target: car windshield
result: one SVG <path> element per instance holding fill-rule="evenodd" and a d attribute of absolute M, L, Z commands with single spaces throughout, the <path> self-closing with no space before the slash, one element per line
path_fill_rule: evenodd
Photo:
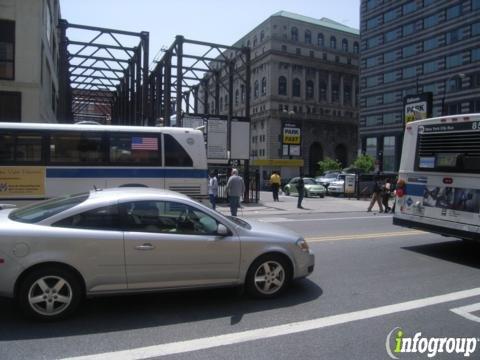
<path fill-rule="evenodd" d="M 227 216 L 228 219 L 241 227 L 246 229 L 251 230 L 251 226 L 247 222 L 236 217 L 231 216 Z"/>
<path fill-rule="evenodd" d="M 313 185 L 318 184 L 313 180 L 315 179 L 309 178 L 304 178 L 304 184 L 307 185 Z"/>
<path fill-rule="evenodd" d="M 331 178 L 333 179 L 337 178 L 338 174 L 336 173 L 327 173 L 329 174 L 325 174 L 323 177 L 327 178 Z"/>
<path fill-rule="evenodd" d="M 60 197 L 37 203 L 15 210 L 9 215 L 10 220 L 26 223 L 36 223 L 73 207 L 88 199 L 90 193 L 82 193 L 80 194 L 76 194 Z"/>
<path fill-rule="evenodd" d="M 337 178 L 337 180 L 343 180 L 341 181 L 345 180 L 345 175 L 338 175 Z"/>

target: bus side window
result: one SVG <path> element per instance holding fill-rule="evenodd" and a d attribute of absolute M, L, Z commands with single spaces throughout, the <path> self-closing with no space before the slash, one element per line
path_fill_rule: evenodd
<path fill-rule="evenodd" d="M 16 138 L 15 158 L 16 162 L 36 162 L 41 161 L 42 157 L 42 136 L 38 135 L 18 134 Z"/>
<path fill-rule="evenodd" d="M 141 165 L 149 166 L 150 165 L 157 165 L 161 164 L 161 138 L 156 134 L 142 133 L 144 134 L 110 134 L 109 149 L 109 162 L 113 164 L 117 163 Z"/>
<path fill-rule="evenodd" d="M 191 158 L 186 151 L 178 141 L 172 136 L 168 134 L 164 134 L 165 148 L 165 166 L 180 167 L 193 167 L 193 162 Z"/>
<path fill-rule="evenodd" d="M 10 135 L 0 135 L 0 162 L 13 162 L 14 160 L 14 136 Z"/>

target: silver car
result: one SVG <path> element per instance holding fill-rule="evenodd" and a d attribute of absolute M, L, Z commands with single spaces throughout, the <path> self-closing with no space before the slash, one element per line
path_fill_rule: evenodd
<path fill-rule="evenodd" d="M 274 225 L 231 217 L 226 217 L 181 194 L 165 190 L 132 187 L 100 190 L 53 199 L 18 209 L 0 209 L 0 296 L 15 298 L 24 312 L 29 316 L 42 319 L 57 319 L 71 314 L 78 306 L 82 298 L 121 293 L 145 292 L 192 288 L 245 285 L 246 290 L 254 296 L 268 298 L 282 293 L 291 280 L 308 276 L 314 270 L 314 256 L 303 238 L 294 232 Z"/>

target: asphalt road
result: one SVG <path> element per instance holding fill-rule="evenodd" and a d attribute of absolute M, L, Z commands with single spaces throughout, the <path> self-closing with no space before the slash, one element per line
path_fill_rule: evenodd
<path fill-rule="evenodd" d="M 0 300 L 0 359 L 41 359 L 66 358 L 99 354 L 98 359 L 154 358 L 185 359 L 388 359 L 386 340 L 391 331 L 400 326 L 407 338 L 420 331 L 423 337 L 474 337 L 476 350 L 470 358 L 480 358 L 480 344 L 476 340 L 480 335 L 480 266 L 479 249 L 466 247 L 461 241 L 391 226 L 391 216 L 357 212 L 336 214 L 286 214 L 271 216 L 256 215 L 257 220 L 280 224 L 297 231 L 307 238 L 316 256 L 316 269 L 309 278 L 295 283 L 283 297 L 267 301 L 255 300 L 230 289 L 96 299 L 86 301 L 78 315 L 65 321 L 52 323 L 34 323 L 22 319 L 9 301 Z M 427 354 L 392 354 L 400 359 L 427 358 Z M 461 354 L 448 354 L 444 352 L 434 358 L 466 358 Z M 389 345 L 390 350 L 394 345 L 396 330 Z"/>

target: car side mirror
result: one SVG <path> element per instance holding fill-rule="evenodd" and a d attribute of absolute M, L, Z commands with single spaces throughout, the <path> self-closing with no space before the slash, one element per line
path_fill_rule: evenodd
<path fill-rule="evenodd" d="M 221 236 L 225 236 L 229 235 L 229 231 L 227 227 L 226 226 L 222 224 L 218 224 L 217 230 L 217 234 Z"/>

